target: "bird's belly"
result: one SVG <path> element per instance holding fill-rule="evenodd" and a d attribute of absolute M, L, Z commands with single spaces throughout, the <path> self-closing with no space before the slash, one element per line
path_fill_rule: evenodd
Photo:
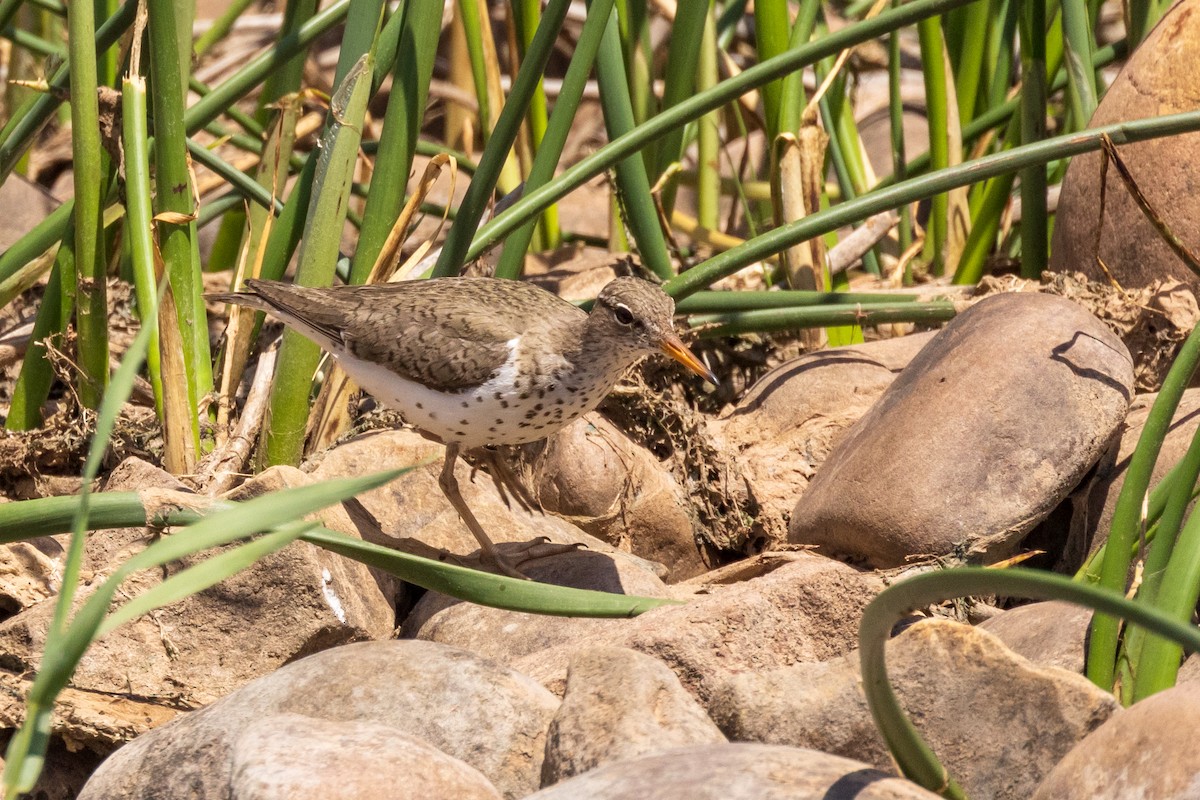
<path fill-rule="evenodd" d="M 380 402 L 402 415 L 409 424 L 445 443 L 457 443 L 468 449 L 488 445 L 512 445 L 536 441 L 548 436 L 597 406 L 606 394 L 601 391 L 571 393 L 559 386 L 548 392 L 520 392 L 510 379 L 494 378 L 479 388 L 455 392 L 442 392 L 407 379 L 382 366 L 343 354 L 337 359 L 349 376 Z"/>

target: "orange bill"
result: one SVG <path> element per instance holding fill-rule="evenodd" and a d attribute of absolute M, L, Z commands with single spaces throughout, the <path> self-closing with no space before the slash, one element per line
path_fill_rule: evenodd
<path fill-rule="evenodd" d="M 670 333 L 662 341 L 661 348 L 664 353 L 685 366 L 691 371 L 707 380 L 714 385 L 718 385 L 718 380 L 711 370 L 692 353 L 676 335 Z"/>

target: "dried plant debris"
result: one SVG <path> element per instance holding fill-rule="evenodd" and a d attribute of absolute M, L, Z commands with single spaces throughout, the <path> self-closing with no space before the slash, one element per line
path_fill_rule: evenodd
<path fill-rule="evenodd" d="M 79 480 L 95 428 L 95 413 L 81 410 L 72 400 L 64 398 L 62 409 L 50 417 L 40 429 L 22 432 L 0 430 L 0 495 L 13 500 L 72 493 L 78 490 Z M 127 404 L 117 421 L 104 462 L 106 471 L 131 455 L 155 462 L 162 449 L 161 431 L 152 409 Z"/>
<path fill-rule="evenodd" d="M 1086 307 L 1122 338 L 1134 359 L 1136 388 L 1138 392 L 1153 392 L 1159 389 L 1183 342 L 1200 319 L 1200 312 L 1195 295 L 1187 285 L 1172 278 L 1160 279 L 1143 288 L 1125 289 L 1108 284 L 1089 280 L 1080 273 L 1065 274 L 1045 273 L 1041 290 L 1065 297 Z"/>
<path fill-rule="evenodd" d="M 736 462 L 716 444 L 709 434 L 705 416 L 686 400 L 684 389 L 668 374 L 651 370 L 647 373 L 635 372 L 606 399 L 600 410 L 633 440 L 646 447 L 671 468 L 672 472 L 694 502 L 699 524 L 695 526 L 705 545 L 718 551 L 754 554 L 762 550 L 767 537 L 757 524 L 758 507 L 741 476 Z"/>

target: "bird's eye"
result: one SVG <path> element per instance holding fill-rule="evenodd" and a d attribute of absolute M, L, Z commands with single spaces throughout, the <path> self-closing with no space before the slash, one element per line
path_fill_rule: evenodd
<path fill-rule="evenodd" d="M 614 310 L 615 319 L 622 325 L 631 325 L 634 321 L 634 316 L 631 310 L 626 305 L 617 305 Z"/>

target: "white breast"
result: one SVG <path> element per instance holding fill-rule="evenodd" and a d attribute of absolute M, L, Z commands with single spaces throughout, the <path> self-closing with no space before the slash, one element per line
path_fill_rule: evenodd
<path fill-rule="evenodd" d="M 489 381 L 476 389 L 452 393 L 438 391 L 407 379 L 377 364 L 359 359 L 345 353 L 335 356 L 348 375 L 380 402 L 401 414 L 409 424 L 447 443 L 457 442 L 467 449 L 492 444 L 520 444 L 541 439 L 597 406 L 607 393 L 605 389 L 571 393 L 560 383 L 540 394 L 517 388 L 517 362 L 520 349 L 520 336 L 507 342 L 509 357 Z"/>

